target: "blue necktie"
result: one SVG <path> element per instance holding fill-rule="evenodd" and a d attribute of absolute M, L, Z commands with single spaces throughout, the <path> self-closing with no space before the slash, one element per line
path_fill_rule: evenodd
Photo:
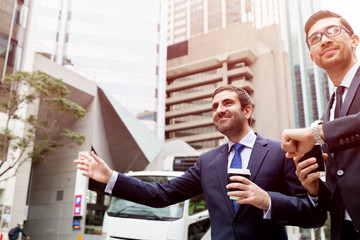
<path fill-rule="evenodd" d="M 240 154 L 243 149 L 245 146 L 239 143 L 237 143 L 232 146 L 232 147 L 235 151 L 235 154 L 233 158 L 231 163 L 230 168 L 237 168 L 241 169 L 242 167 L 242 163 L 241 154 Z M 237 206 L 238 204 L 234 201 L 236 200 L 232 200 L 235 212 L 236 212 Z"/>
<path fill-rule="evenodd" d="M 235 154 L 233 158 L 231 163 L 230 168 L 237 168 L 241 169 L 242 167 L 242 163 L 241 154 L 240 154 L 242 150 L 245 146 L 239 143 L 237 143 L 232 146 L 235 151 Z"/>

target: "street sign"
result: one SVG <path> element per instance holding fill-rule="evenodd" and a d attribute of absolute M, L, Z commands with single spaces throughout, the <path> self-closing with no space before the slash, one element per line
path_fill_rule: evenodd
<path fill-rule="evenodd" d="M 82 195 L 76 195 L 75 198 L 74 211 L 74 215 L 80 215 L 81 213 L 81 209 Z"/>

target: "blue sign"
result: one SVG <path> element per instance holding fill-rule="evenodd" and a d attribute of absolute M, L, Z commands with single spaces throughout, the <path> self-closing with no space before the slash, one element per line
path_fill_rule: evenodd
<path fill-rule="evenodd" d="M 81 220 L 73 220 L 73 229 L 80 229 Z"/>
<path fill-rule="evenodd" d="M 76 195 L 75 200 L 75 204 L 81 204 L 81 202 L 82 196 L 80 195 Z"/>

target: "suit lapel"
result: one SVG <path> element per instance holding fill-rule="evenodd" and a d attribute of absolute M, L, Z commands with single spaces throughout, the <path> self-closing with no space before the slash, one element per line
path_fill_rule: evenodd
<path fill-rule="evenodd" d="M 339 114 L 339 117 L 346 116 L 350 106 L 353 101 L 355 94 L 359 86 L 360 82 L 360 68 L 359 68 L 352 81 L 348 89 L 348 91 L 344 100 L 344 101 L 343 105 Z"/>
<path fill-rule="evenodd" d="M 251 155 L 249 160 L 248 169 L 250 169 L 251 174 L 250 179 L 250 180 L 254 182 L 263 162 L 268 151 L 269 150 L 265 147 L 267 144 L 267 143 L 266 139 L 262 138 L 261 136 L 257 135 L 257 138 L 253 147 Z"/>
<path fill-rule="evenodd" d="M 232 202 L 229 198 L 227 194 L 228 190 L 227 191 L 226 186 L 228 183 L 227 167 L 228 163 L 228 146 L 226 143 L 224 146 L 218 155 L 217 155 L 215 160 L 216 166 L 217 175 L 219 182 L 220 187 L 222 191 L 222 195 L 224 196 L 224 201 L 232 215 L 235 215 L 234 208 Z"/>
<path fill-rule="evenodd" d="M 330 100 L 327 105 L 325 112 L 322 118 L 323 121 L 326 122 L 330 121 L 330 113 L 335 97 L 335 93 L 333 93 Z"/>

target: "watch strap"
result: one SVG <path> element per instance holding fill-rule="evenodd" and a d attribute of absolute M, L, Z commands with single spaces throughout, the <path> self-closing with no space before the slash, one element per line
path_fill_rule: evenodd
<path fill-rule="evenodd" d="M 319 131 L 319 125 L 323 123 L 322 121 L 318 120 L 317 120 L 312 123 L 311 124 L 311 128 L 312 134 L 315 140 L 318 144 L 325 144 L 325 142 L 321 137 Z"/>

